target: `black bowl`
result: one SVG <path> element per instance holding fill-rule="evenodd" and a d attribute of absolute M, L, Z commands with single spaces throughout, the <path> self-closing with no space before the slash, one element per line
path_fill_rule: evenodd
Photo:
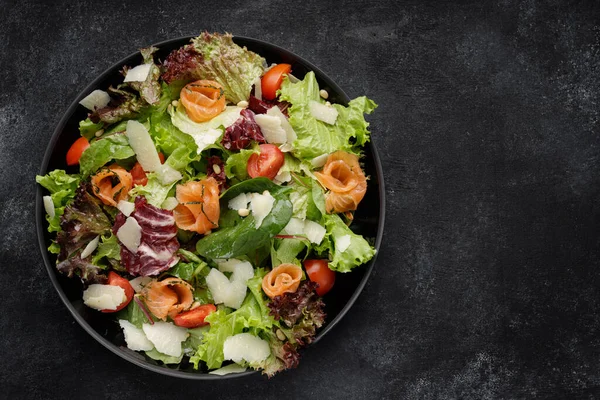
<path fill-rule="evenodd" d="M 47 231 L 47 224 L 42 200 L 43 190 L 38 184 L 36 200 L 36 219 L 38 240 L 43 259 L 51 280 L 59 295 L 76 320 L 87 332 L 108 349 L 123 358 L 137 365 L 159 373 L 176 377 L 201 380 L 222 379 L 245 376 L 256 371 L 219 376 L 193 370 L 192 365 L 184 363 L 175 367 L 164 365 L 126 347 L 121 329 L 112 316 L 97 312 L 83 305 L 81 284 L 75 279 L 69 279 L 57 272 L 55 265 L 55 257 L 46 251 L 52 237 Z M 122 76 L 119 72 L 124 65 L 135 66 L 142 62 L 141 53 L 137 52 L 120 61 L 104 72 L 82 91 L 69 107 L 56 128 L 48 146 L 40 171 L 41 176 L 55 169 L 65 169 L 69 171 L 65 161 L 65 155 L 71 143 L 79 137 L 78 122 L 86 118 L 86 110 L 77 103 L 94 89 L 105 89 L 110 85 L 116 85 L 122 81 Z M 385 213 L 384 183 L 380 161 L 375 147 L 369 143 L 366 147 L 364 160 L 366 173 L 369 177 L 367 193 L 356 214 L 352 227 L 354 231 L 366 237 L 378 251 L 382 238 Z M 356 300 L 366 283 L 375 263 L 375 256 L 369 263 L 346 274 L 337 274 L 335 287 L 325 296 L 327 322 L 318 332 L 315 342 L 319 340 L 335 326 L 348 311 Z M 331 102 L 347 105 L 349 99 L 342 89 L 318 68 L 300 57 L 280 47 L 258 40 L 242 37 L 234 37 L 234 42 L 265 57 L 268 63 L 290 63 L 295 77 L 301 78 L 309 71 L 314 71 L 320 86 L 329 92 Z M 164 60 L 169 52 L 188 43 L 191 37 L 183 37 L 162 42 L 154 45 L 159 48 L 157 58 Z"/>

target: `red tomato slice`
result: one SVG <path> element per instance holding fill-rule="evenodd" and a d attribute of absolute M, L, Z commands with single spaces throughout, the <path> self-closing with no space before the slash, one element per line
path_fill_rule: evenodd
<path fill-rule="evenodd" d="M 147 176 L 140 163 L 136 161 L 136 163 L 129 173 L 132 175 L 134 185 L 139 185 L 144 186 L 147 184 L 148 180 Z M 158 153 L 161 164 L 164 164 L 165 160 L 165 156 L 160 152 Z"/>
<path fill-rule="evenodd" d="M 191 310 L 183 312 L 174 317 L 174 321 L 175 325 L 186 328 L 194 328 L 206 325 L 209 323 L 205 322 L 205 318 L 211 313 L 216 311 L 216 306 L 212 304 L 205 304 Z"/>
<path fill-rule="evenodd" d="M 122 303 L 114 310 L 102 310 L 103 313 L 113 313 L 119 311 L 128 305 L 132 299 L 134 295 L 134 290 L 128 280 L 122 277 L 116 273 L 111 270 L 108 275 L 108 285 L 118 286 L 124 289 L 126 297 L 126 300 Z"/>
<path fill-rule="evenodd" d="M 274 100 L 276 97 L 276 91 L 280 88 L 284 75 L 291 73 L 291 65 L 283 63 L 276 65 L 267 71 L 261 80 L 262 98 L 269 100 Z"/>
<path fill-rule="evenodd" d="M 320 259 L 304 260 L 304 266 L 310 280 L 317 283 L 320 286 L 315 290 L 319 296 L 322 296 L 331 290 L 335 282 L 335 272 L 330 269 L 326 260 Z"/>
<path fill-rule="evenodd" d="M 259 144 L 260 154 L 255 153 L 250 156 L 247 165 L 247 172 L 252 178 L 261 177 L 266 177 L 273 180 L 284 163 L 284 155 L 277 146 L 270 144 Z"/>
<path fill-rule="evenodd" d="M 76 165 L 79 163 L 80 158 L 82 154 L 90 145 L 88 141 L 85 137 L 81 137 L 75 141 L 71 146 L 68 151 L 66 157 L 67 165 L 71 166 Z"/>

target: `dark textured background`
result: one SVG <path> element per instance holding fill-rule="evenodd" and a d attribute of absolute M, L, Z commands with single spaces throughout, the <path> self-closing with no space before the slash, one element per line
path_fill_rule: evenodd
<path fill-rule="evenodd" d="M 41 2 L 0 0 L 0 218 L 3 234 L 0 243 L 0 398 L 122 398 L 135 397 L 240 398 L 450 398 L 583 398 L 600 396 L 600 205 L 600 145 L 600 3 L 553 1 L 434 2 L 422 1 L 313 1 L 113 2 Z M 199 33 L 203 29 L 259 38 L 280 45 L 317 64 L 353 97 L 366 94 L 381 105 L 371 117 L 373 138 L 382 158 L 388 192 L 387 217 L 384 241 L 375 271 L 360 298 L 344 320 L 318 344 L 306 350 L 299 368 L 269 380 L 257 376 L 234 381 L 205 383 L 173 379 L 138 368 L 109 352 L 78 326 L 52 287 L 36 246 L 34 217 L 34 180 L 53 129 L 74 97 L 100 72 L 140 47 L 170 38 Z"/>

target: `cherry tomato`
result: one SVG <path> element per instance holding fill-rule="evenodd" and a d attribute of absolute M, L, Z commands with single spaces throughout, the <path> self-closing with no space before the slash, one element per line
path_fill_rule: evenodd
<path fill-rule="evenodd" d="M 314 259 L 310 260 L 304 260 L 304 267 L 311 281 L 318 283 L 319 287 L 315 290 L 319 296 L 325 295 L 333 286 L 335 282 L 335 272 L 330 269 L 326 260 L 320 259 Z"/>
<path fill-rule="evenodd" d="M 269 100 L 274 100 L 276 97 L 276 91 L 280 88 L 284 75 L 291 73 L 291 65 L 283 63 L 276 65 L 267 71 L 261 80 L 262 98 Z"/>
<path fill-rule="evenodd" d="M 252 178 L 261 177 L 266 177 L 272 180 L 277 174 L 284 163 L 284 155 L 277 146 L 270 144 L 259 144 L 260 154 L 255 153 L 250 156 L 247 165 L 247 172 Z"/>
<path fill-rule="evenodd" d="M 174 321 L 175 325 L 186 328 L 194 328 L 206 325 L 209 323 L 205 322 L 205 318 L 211 313 L 216 311 L 216 306 L 212 304 L 205 304 L 191 310 L 183 312 L 174 317 Z"/>
<path fill-rule="evenodd" d="M 148 180 L 147 176 L 140 163 L 136 161 L 136 163 L 129 173 L 132 175 L 134 185 L 139 185 L 144 186 L 147 184 Z M 165 160 L 165 156 L 160 152 L 158 153 L 161 164 L 164 164 Z"/>
<path fill-rule="evenodd" d="M 81 137 L 75 141 L 71 146 L 68 151 L 66 157 L 67 164 L 70 166 L 77 165 L 83 152 L 87 149 L 90 145 L 88 141 L 85 137 Z"/>
<path fill-rule="evenodd" d="M 116 273 L 111 270 L 108 275 L 108 285 L 118 286 L 124 289 L 126 297 L 126 300 L 122 303 L 114 310 L 102 310 L 103 313 L 113 313 L 119 311 L 128 305 L 133 298 L 134 294 L 134 290 L 128 280 L 122 277 Z"/>
<path fill-rule="evenodd" d="M 195 122 L 202 122 L 210 120 L 222 112 L 226 106 L 226 100 L 222 86 L 217 82 L 209 80 L 199 80 L 188 84 L 180 91 L 180 100 L 190 118 Z"/>

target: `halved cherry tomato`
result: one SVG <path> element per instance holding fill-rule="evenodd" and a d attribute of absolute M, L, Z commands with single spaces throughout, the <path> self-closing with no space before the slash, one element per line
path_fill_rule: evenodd
<path fill-rule="evenodd" d="M 316 291 L 319 296 L 325 295 L 333 286 L 335 282 L 335 272 L 329 269 L 327 260 L 319 259 L 304 260 L 304 266 L 310 280 L 317 283 L 319 285 Z"/>
<path fill-rule="evenodd" d="M 226 106 L 226 100 L 222 86 L 217 82 L 209 80 L 199 80 L 188 84 L 180 91 L 180 100 L 190 118 L 196 122 L 204 122 L 213 118 L 222 112 Z"/>
<path fill-rule="evenodd" d="M 261 79 L 262 98 L 269 100 L 274 100 L 276 97 L 276 91 L 280 88 L 284 75 L 291 73 L 291 65 L 283 63 L 276 65 L 267 71 Z"/>
<path fill-rule="evenodd" d="M 216 311 L 216 306 L 212 304 L 205 304 L 191 310 L 183 312 L 174 317 L 174 321 L 175 325 L 186 328 L 194 328 L 206 325 L 209 323 L 205 322 L 205 318 L 211 313 Z"/>
<path fill-rule="evenodd" d="M 125 292 L 126 300 L 122 303 L 114 310 L 102 310 L 103 313 L 113 313 L 119 311 L 128 305 L 132 299 L 134 295 L 134 290 L 128 280 L 122 277 L 116 273 L 111 270 L 108 275 L 108 285 L 118 286 L 124 289 Z"/>
<path fill-rule="evenodd" d="M 250 156 L 247 165 L 247 172 L 252 178 L 261 177 L 266 177 L 273 180 L 284 163 L 284 155 L 277 146 L 270 144 L 259 144 L 260 154 L 255 153 Z"/>
<path fill-rule="evenodd" d="M 83 152 L 87 149 L 90 145 L 88 141 L 85 137 L 81 137 L 75 141 L 71 146 L 68 151 L 66 157 L 67 164 L 70 166 L 77 165 Z"/>
<path fill-rule="evenodd" d="M 136 162 L 135 166 L 129 171 L 132 176 L 134 185 L 139 185 L 144 186 L 147 184 L 148 180 L 147 176 L 140 163 Z M 158 154 L 161 164 L 164 164 L 165 160 L 165 156 L 160 152 Z"/>

